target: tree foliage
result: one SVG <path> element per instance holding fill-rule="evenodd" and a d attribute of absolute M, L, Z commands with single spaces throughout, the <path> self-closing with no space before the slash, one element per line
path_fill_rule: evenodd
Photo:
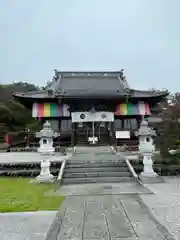
<path fill-rule="evenodd" d="M 171 100 L 168 100 L 161 104 L 159 104 L 160 107 L 159 112 L 163 120 L 163 121 L 156 126 L 158 133 L 158 140 L 159 138 L 158 145 L 159 149 L 160 147 L 161 155 L 166 158 L 169 154 L 169 150 L 175 148 L 177 139 L 179 139 L 180 135 L 180 95 L 177 93 L 172 96 L 171 95 Z"/>

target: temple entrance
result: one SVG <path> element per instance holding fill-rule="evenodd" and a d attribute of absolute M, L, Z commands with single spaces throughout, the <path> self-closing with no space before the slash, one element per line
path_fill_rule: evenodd
<path fill-rule="evenodd" d="M 75 135 L 76 140 L 76 144 L 87 145 L 108 145 L 110 141 L 110 130 L 108 126 L 109 123 L 107 122 L 86 122 L 82 123 L 77 123 L 76 126 L 76 137 Z"/>
<path fill-rule="evenodd" d="M 74 135 L 74 144 L 89 145 L 106 145 L 110 144 L 110 137 L 111 139 L 113 135 L 112 132 L 112 128 L 111 128 L 114 121 L 114 113 L 112 112 L 96 112 L 93 107 L 92 110 L 88 112 L 72 112 L 71 114 L 74 132 L 73 137 Z"/>
<path fill-rule="evenodd" d="M 88 140 L 89 144 L 103 144 L 103 143 L 107 145 L 109 142 L 109 135 L 110 135 L 109 133 L 108 126 L 107 122 L 92 122 L 90 123 L 91 127 L 88 135 Z"/>

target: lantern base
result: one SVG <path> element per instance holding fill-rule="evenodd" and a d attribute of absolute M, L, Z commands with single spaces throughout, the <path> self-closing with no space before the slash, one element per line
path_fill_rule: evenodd
<path fill-rule="evenodd" d="M 148 174 L 144 174 L 143 172 L 139 175 L 139 179 L 143 184 L 147 184 L 160 183 L 164 182 L 164 179 L 156 173 L 147 175 Z"/>
<path fill-rule="evenodd" d="M 38 176 L 37 175 L 36 179 L 38 182 L 43 183 L 52 183 L 54 180 L 54 176 L 51 174 L 43 174 Z"/>

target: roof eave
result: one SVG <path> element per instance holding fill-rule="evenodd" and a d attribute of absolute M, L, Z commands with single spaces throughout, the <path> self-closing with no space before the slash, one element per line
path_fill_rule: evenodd
<path fill-rule="evenodd" d="M 128 94 L 120 92 L 108 93 L 99 93 L 101 92 L 95 93 L 85 93 L 59 94 L 47 96 L 43 96 L 39 97 L 34 96 L 24 93 L 14 93 L 12 94 L 14 98 L 20 101 L 28 100 L 31 101 L 39 100 L 39 101 L 44 99 L 45 100 L 60 99 L 84 98 L 82 99 L 89 98 L 113 98 L 111 99 L 123 98 L 138 99 L 138 98 L 143 99 L 151 99 L 158 102 L 159 100 L 159 99 L 167 97 L 170 94 L 167 92 L 160 92 L 149 94 L 149 96 L 147 96 L 147 92 L 148 91 L 144 92 L 144 97 L 142 93 L 144 91 L 138 91 L 136 92 L 132 92 L 132 94 Z M 138 95 L 138 93 L 141 93 L 141 95 Z"/>
<path fill-rule="evenodd" d="M 132 93 L 133 97 L 165 97 L 169 95 L 169 93 L 166 89 L 166 91 L 148 91 L 138 90 L 132 89 Z"/>

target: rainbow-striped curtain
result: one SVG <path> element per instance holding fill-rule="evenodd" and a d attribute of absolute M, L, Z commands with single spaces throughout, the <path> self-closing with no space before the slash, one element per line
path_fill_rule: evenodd
<path fill-rule="evenodd" d="M 123 115 L 121 116 L 134 115 L 151 115 L 150 108 L 148 103 L 140 102 L 136 104 L 128 103 L 122 103 L 117 105 L 115 114 L 116 116 L 120 116 Z"/>
<path fill-rule="evenodd" d="M 69 106 L 66 104 L 61 105 L 56 103 L 34 103 L 33 105 L 32 112 L 32 116 L 36 118 L 36 117 L 40 118 L 45 117 L 69 117 L 70 115 Z"/>

